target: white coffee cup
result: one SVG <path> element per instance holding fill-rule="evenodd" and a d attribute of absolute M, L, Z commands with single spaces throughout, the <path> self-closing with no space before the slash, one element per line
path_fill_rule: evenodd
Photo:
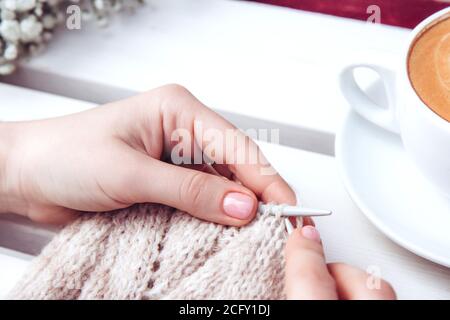
<path fill-rule="evenodd" d="M 346 67 L 340 75 L 340 84 L 343 94 L 349 102 L 354 111 L 375 124 L 387 130 L 400 134 L 402 140 L 407 153 L 413 160 L 422 173 L 446 196 L 450 197 L 450 123 L 435 113 L 423 103 L 413 88 L 409 78 L 407 68 L 409 52 L 416 38 L 425 28 L 442 19 L 450 16 L 450 7 L 434 14 L 423 21 L 413 30 L 402 57 L 402 63 L 398 70 L 391 70 L 385 67 L 368 63 L 356 63 Z M 360 88 L 354 78 L 354 70 L 361 67 L 369 68 L 377 72 L 383 80 L 388 101 L 388 108 L 382 107 L 373 102 Z"/>

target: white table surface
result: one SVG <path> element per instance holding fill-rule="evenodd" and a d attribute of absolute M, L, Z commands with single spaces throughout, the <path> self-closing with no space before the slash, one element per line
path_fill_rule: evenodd
<path fill-rule="evenodd" d="M 30 262 L 33 257 L 16 251 L 11 250 L 6 248 L 0 247 L 0 299 L 4 298 L 7 294 L 13 287 L 15 284 L 25 272 Z"/>
<path fill-rule="evenodd" d="M 301 194 L 304 205 L 334 209 L 334 216 L 316 220 L 323 237 L 329 261 L 343 261 L 366 269 L 376 267 L 394 286 L 400 298 L 450 299 L 450 270 L 427 261 L 397 246 L 372 226 L 348 196 L 338 176 L 332 149 L 334 135 L 348 107 L 339 92 L 337 82 L 338 72 L 345 64 L 363 58 L 391 66 L 396 64 L 408 30 L 399 28 L 367 24 L 363 22 L 246 2 L 219 0 L 166 0 L 152 2 L 134 15 L 116 19 L 109 28 L 101 31 L 85 25 L 80 31 L 61 31 L 45 54 L 27 63 L 16 75 L 2 80 L 18 86 L 33 88 L 37 91 L 0 84 L 0 120 L 18 120 L 50 117 L 89 108 L 99 103 L 116 99 L 169 82 L 177 82 L 186 86 L 203 101 L 222 113 L 239 126 L 280 127 L 285 143 L 305 150 L 267 144 L 261 144 L 265 153 L 283 175 Z M 7 292 L 29 263 L 29 257 L 3 248 L 0 252 L 0 296 Z M 0 238 L 10 224 L 0 222 Z"/>

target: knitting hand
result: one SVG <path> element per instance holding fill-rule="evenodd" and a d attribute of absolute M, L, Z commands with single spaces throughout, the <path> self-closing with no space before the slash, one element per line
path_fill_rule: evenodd
<path fill-rule="evenodd" d="M 346 300 L 363 299 L 395 299 L 395 293 L 389 284 L 375 275 L 369 275 L 365 272 L 356 268 L 340 263 L 332 263 L 327 265 L 325 261 L 323 249 L 318 231 L 312 225 L 307 225 L 300 229 L 295 229 L 290 236 L 286 245 L 286 281 L 285 286 L 288 299 L 306 299 L 310 300 L 325 299 L 335 300 L 338 299 Z"/>
<path fill-rule="evenodd" d="M 23 214 L 40 222 L 63 223 L 74 217 L 77 211 L 107 211 L 145 202 L 160 203 L 175 207 L 203 219 L 230 225 L 244 225 L 254 217 L 257 206 L 257 197 L 263 200 L 295 204 L 295 194 L 277 173 L 267 174 L 268 166 L 255 144 L 224 119 L 203 105 L 185 89 L 176 85 L 168 85 L 131 98 L 72 115 L 46 120 L 0 124 L 0 212 L 13 212 Z M 173 139 L 173 133 L 183 128 L 182 142 L 188 142 L 188 147 L 182 150 L 182 157 L 191 159 L 190 152 L 199 149 L 213 151 L 207 154 L 216 163 L 212 166 L 221 176 L 201 172 L 212 167 L 199 164 L 180 166 L 172 164 L 173 151 L 177 144 Z M 209 140 L 198 130 L 197 124 L 201 125 L 204 133 L 214 130 L 224 137 L 230 131 L 246 141 L 245 147 L 238 148 L 225 144 L 225 139 Z M 246 161 L 253 152 L 259 156 L 258 164 Z M 240 163 L 236 159 L 245 159 Z"/>

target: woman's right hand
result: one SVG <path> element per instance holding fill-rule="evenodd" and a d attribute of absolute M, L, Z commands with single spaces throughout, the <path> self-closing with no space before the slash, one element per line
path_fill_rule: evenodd
<path fill-rule="evenodd" d="M 295 229 L 290 236 L 285 249 L 286 257 L 285 284 L 287 299 L 314 300 L 371 300 L 375 299 L 390 300 L 396 299 L 395 293 L 390 284 L 385 281 L 367 273 L 357 268 L 341 263 L 326 263 L 323 249 L 319 233 L 315 227 L 310 225 L 307 225 L 299 229 Z"/>

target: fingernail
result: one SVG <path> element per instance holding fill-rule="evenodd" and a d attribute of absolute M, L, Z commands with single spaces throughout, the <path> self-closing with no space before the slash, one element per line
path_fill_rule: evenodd
<path fill-rule="evenodd" d="M 302 235 L 306 238 L 310 240 L 316 241 L 316 242 L 320 243 L 320 234 L 318 230 L 314 227 L 310 225 L 306 225 L 308 226 L 304 226 L 301 230 Z"/>
<path fill-rule="evenodd" d="M 254 207 L 254 202 L 255 202 L 253 198 L 243 193 L 231 192 L 226 195 L 223 201 L 223 208 L 226 214 L 231 217 L 243 220 L 245 220 L 251 217 L 253 213 Z"/>

